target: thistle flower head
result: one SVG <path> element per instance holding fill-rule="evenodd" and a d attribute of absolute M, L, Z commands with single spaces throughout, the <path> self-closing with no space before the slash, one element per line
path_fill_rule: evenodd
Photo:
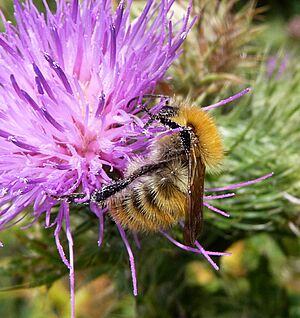
<path fill-rule="evenodd" d="M 267 77 L 270 78 L 274 76 L 277 80 L 281 78 L 283 74 L 286 70 L 289 62 L 289 58 L 288 54 L 283 55 L 285 56 L 280 56 L 280 54 L 276 54 L 269 57 L 268 58 L 266 62 L 266 67 Z"/>
<path fill-rule="evenodd" d="M 173 1 L 164 1 L 160 2 L 148 1 L 141 15 L 134 21 L 130 21 L 130 12 L 131 0 L 125 4 L 122 0 L 114 13 L 110 1 L 84 1 L 80 6 L 76 0 L 70 3 L 60 0 L 56 2 L 57 10 L 54 14 L 50 11 L 45 1 L 46 15 L 38 12 L 31 0 L 22 5 L 15 0 L 16 27 L 2 17 L 6 30 L 0 37 L 0 78 L 1 86 L 0 101 L 1 105 L 0 116 L 1 125 L 0 134 L 0 167 L 1 205 L 11 202 L 2 215 L 0 222 L 2 227 L 13 219 L 29 205 L 33 203 L 34 216 L 38 217 L 43 213 L 48 213 L 47 224 L 49 226 L 49 213 L 55 202 L 47 193 L 59 196 L 71 193 L 80 187 L 82 191 L 88 194 L 94 189 L 110 181 L 109 170 L 121 173 L 132 153 L 143 146 L 137 139 L 133 146 L 129 147 L 128 142 L 136 137 L 141 120 L 126 109 L 127 102 L 134 97 L 153 91 L 157 81 L 161 79 L 169 66 L 179 53 L 179 48 L 185 37 L 188 30 L 188 15 L 182 19 L 182 23 L 175 26 L 167 16 Z"/>

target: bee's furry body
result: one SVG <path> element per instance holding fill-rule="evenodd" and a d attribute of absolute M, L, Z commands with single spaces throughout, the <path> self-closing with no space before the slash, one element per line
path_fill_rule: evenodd
<path fill-rule="evenodd" d="M 134 231 L 157 231 L 162 228 L 166 228 L 178 223 L 179 219 L 183 219 L 188 208 L 187 204 L 188 186 L 188 158 L 178 132 L 161 138 L 155 141 L 152 146 L 147 158 L 143 158 L 138 157 L 132 161 L 128 168 L 125 178 L 144 166 L 162 162 L 165 162 L 154 171 L 141 175 L 124 189 L 107 199 L 107 204 L 112 218 L 123 226 Z M 196 160 L 196 170 L 203 165 L 209 168 L 214 168 L 219 164 L 223 157 L 223 148 L 220 136 L 212 118 L 198 107 L 181 104 L 173 117 L 169 119 L 182 127 L 189 127 L 191 130 L 190 134 L 191 138 L 191 149 Z"/>

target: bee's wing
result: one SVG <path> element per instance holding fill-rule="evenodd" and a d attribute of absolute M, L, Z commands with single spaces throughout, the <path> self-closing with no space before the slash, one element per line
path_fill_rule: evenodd
<path fill-rule="evenodd" d="M 187 208 L 185 217 L 184 234 L 184 242 L 190 246 L 194 246 L 194 243 L 200 233 L 202 227 L 203 219 L 203 203 L 204 187 L 205 165 L 201 161 L 196 159 L 193 151 L 191 151 L 189 155 L 188 162 L 188 183 L 187 204 Z"/>

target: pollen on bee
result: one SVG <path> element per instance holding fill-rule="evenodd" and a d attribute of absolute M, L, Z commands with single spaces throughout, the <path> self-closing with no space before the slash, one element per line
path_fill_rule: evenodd
<path fill-rule="evenodd" d="M 221 136 L 212 117 L 208 113 L 200 109 L 198 106 L 182 105 L 179 112 L 177 116 L 173 118 L 174 121 L 183 126 L 192 127 L 194 133 L 196 137 L 198 143 L 194 148 L 196 157 L 201 157 L 206 167 L 210 169 L 218 167 L 222 160 L 224 156 L 224 149 Z"/>

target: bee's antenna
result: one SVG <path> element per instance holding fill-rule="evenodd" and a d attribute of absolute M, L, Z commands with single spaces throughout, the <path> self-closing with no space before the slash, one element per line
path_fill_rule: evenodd
<path fill-rule="evenodd" d="M 151 99 L 157 98 L 161 98 L 166 100 L 166 105 L 169 105 L 170 98 L 171 97 L 167 95 L 155 94 L 145 94 L 145 95 L 133 97 L 134 98 L 130 99 L 126 106 L 126 108 L 129 108 L 130 105 L 133 101 L 138 100 L 141 98 L 142 99 L 148 98 Z M 145 107 L 144 109 L 147 111 L 148 111 Z"/>

